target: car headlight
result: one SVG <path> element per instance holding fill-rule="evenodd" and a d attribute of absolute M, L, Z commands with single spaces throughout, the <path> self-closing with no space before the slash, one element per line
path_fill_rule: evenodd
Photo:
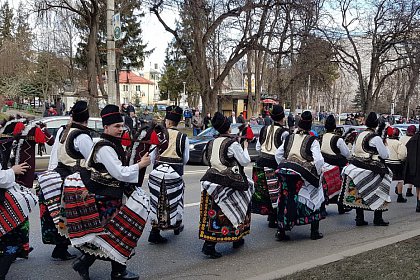
<path fill-rule="evenodd" d="M 195 145 L 194 144 L 190 144 L 189 147 L 190 150 L 194 150 L 195 149 Z"/>

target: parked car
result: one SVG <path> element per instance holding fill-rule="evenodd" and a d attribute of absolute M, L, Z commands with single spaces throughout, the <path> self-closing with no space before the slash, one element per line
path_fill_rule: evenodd
<path fill-rule="evenodd" d="M 34 120 L 31 122 L 43 122 L 47 126 L 49 133 L 55 137 L 57 133 L 61 126 L 65 125 L 69 122 L 70 118 L 69 116 L 56 116 L 54 117 L 47 117 L 39 119 Z M 51 152 L 52 146 L 45 145 L 46 147 L 46 152 L 41 156 L 36 153 L 36 159 L 35 172 L 39 172 L 47 170 Z M 103 131 L 102 121 L 101 118 L 90 118 L 88 122 L 88 127 L 94 129 L 99 133 L 90 134 L 94 138 L 98 138 Z M 34 151 L 38 151 L 38 147 L 36 147 Z"/>
<path fill-rule="evenodd" d="M 207 165 L 206 159 L 204 157 L 204 149 L 206 145 L 209 141 L 213 139 L 219 134 L 213 127 L 209 127 L 196 136 L 191 138 L 189 141 L 190 154 L 189 163 L 195 163 Z M 258 137 L 262 127 L 262 125 L 250 125 L 255 137 L 254 140 L 249 143 L 248 150 L 251 160 L 255 160 L 258 156 L 258 153 L 255 148 Z M 238 127 L 242 124 L 231 124 L 231 133 L 236 135 L 239 131 Z"/>

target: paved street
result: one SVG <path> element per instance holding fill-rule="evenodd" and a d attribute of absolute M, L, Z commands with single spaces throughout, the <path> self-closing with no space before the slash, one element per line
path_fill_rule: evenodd
<path fill-rule="evenodd" d="M 221 258 L 216 260 L 207 259 L 200 251 L 203 242 L 198 239 L 198 229 L 200 189 L 199 180 L 207 168 L 203 166 L 187 166 L 184 178 L 186 183 L 185 210 L 185 230 L 180 236 L 174 236 L 171 231 L 163 234 L 170 239 L 167 245 L 150 245 L 147 241 L 149 226 L 145 231 L 136 250 L 137 254 L 128 262 L 128 268 L 139 273 L 142 279 L 246 279 L 326 256 L 358 246 L 362 246 L 378 240 L 397 235 L 420 227 L 420 214 L 415 214 L 415 198 L 409 198 L 409 202 L 405 204 L 392 203 L 390 210 L 384 214 L 384 219 L 390 221 L 390 227 L 376 227 L 372 225 L 373 213 L 366 213 L 366 219 L 371 224 L 367 227 L 355 228 L 354 211 L 344 215 L 338 215 L 335 204 L 328 207 L 329 216 L 321 224 L 321 230 L 324 234 L 324 239 L 313 241 L 309 239 L 310 226 L 295 227 L 291 233 L 292 241 L 283 244 L 274 240 L 275 229 L 268 228 L 265 217 L 253 215 L 251 234 L 247 236 L 245 246 L 237 251 L 231 248 L 231 244 L 223 244 L 216 247 L 225 255 Z M 78 279 L 78 275 L 71 269 L 71 262 L 58 262 L 50 260 L 52 246 L 42 244 L 40 234 L 40 223 L 38 218 L 39 212 L 35 211 L 31 217 L 31 245 L 34 249 L 30 256 L 29 260 L 18 260 L 12 267 L 7 279 Z M 101 261 L 97 261 L 90 270 L 92 279 L 110 279 L 110 265 Z M 392 193 L 392 200 L 396 201 L 396 195 Z M 247 172 L 249 176 L 252 168 L 248 167 Z M 77 253 L 76 249 L 71 251 Z"/>

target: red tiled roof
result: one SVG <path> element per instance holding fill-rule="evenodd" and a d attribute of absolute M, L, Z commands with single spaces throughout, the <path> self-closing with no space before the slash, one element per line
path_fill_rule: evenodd
<path fill-rule="evenodd" d="M 131 71 L 125 70 L 121 70 L 119 74 L 119 83 L 122 84 L 149 84 L 153 85 L 154 84 L 153 82 L 138 75 L 137 75 Z"/>

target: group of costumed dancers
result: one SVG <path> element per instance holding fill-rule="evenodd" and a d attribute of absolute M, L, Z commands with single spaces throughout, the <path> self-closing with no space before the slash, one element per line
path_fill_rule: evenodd
<path fill-rule="evenodd" d="M 148 242 L 155 244 L 167 243 L 167 239 L 160 232 L 170 230 L 177 236 L 183 231 L 184 195 L 185 187 L 183 179 L 184 167 L 189 159 L 189 141 L 187 136 L 176 129 L 183 116 L 183 110 L 177 106 L 167 106 L 165 119 L 162 125 L 154 123 L 145 125 L 128 139 L 122 116 L 117 105 L 108 105 L 100 112 L 104 130 L 99 140 L 94 142 L 91 136 L 92 129 L 88 128 L 89 111 L 87 102 L 79 101 L 72 108 L 70 122 L 58 130 L 54 139 L 43 124 L 19 119 L 4 123 L 0 131 L 1 164 L 0 179 L 0 280 L 5 278 L 13 261 L 19 257 L 27 258 L 31 248 L 29 244 L 29 214 L 39 202 L 43 243 L 55 245 L 51 257 L 63 261 L 74 259 L 72 267 L 84 280 L 90 279 L 89 270 L 96 260 L 111 262 L 111 279 L 138 279 L 139 275 L 127 269 L 126 264 L 132 256 L 148 220 L 152 224 Z M 367 129 L 349 143 L 336 134 L 336 123 L 333 116 L 327 117 L 322 143 L 311 134 L 312 116 L 309 111 L 303 112 L 295 130 L 288 129 L 283 126 L 285 114 L 282 106 L 274 105 L 271 111 L 273 124 L 262 128 L 255 147 L 261 154 L 253 169 L 252 178 L 246 176 L 244 169 L 251 161 L 248 151 L 248 143 L 254 138 L 251 128 L 244 126 L 239 135 L 231 135 L 229 119 L 217 111 L 210 123 L 219 134 L 207 144 L 204 154 L 210 167 L 201 179 L 199 238 L 204 241 L 202 252 L 211 259 L 223 256 L 216 249 L 216 243 L 232 242 L 234 248 L 240 248 L 244 243 L 244 236 L 250 233 L 251 213 L 268 215 L 268 227 L 277 229 L 276 239 L 284 242 L 291 238 L 285 233 L 298 225 L 311 224 L 310 238 L 316 240 L 324 237 L 319 231 L 319 222 L 326 217 L 325 204 L 336 203 L 340 214 L 356 208 L 356 226 L 368 225 L 363 214 L 365 210 L 374 211 L 374 225 L 387 226 L 381 215 L 391 201 L 389 194 L 392 180 L 400 180 L 397 186 L 398 202 L 407 202 L 402 196 L 403 174 L 407 173 L 408 183 L 416 181 L 416 166 L 411 166 L 412 172 L 404 172 L 403 163 L 408 155 L 404 142 L 398 140 L 398 130 L 388 127 L 384 133 L 377 133 L 378 119 L 375 113 L 369 114 L 366 123 Z M 48 170 L 38 175 L 37 196 L 31 192 L 35 175 L 35 144 L 42 148 L 44 144 L 53 145 Z M 153 168 L 148 177 L 149 194 L 142 190 L 146 169 L 151 163 Z M 77 258 L 67 250 L 70 245 L 78 249 L 82 254 Z M 416 132 L 410 127 L 411 137 Z M 413 193 L 408 188 L 407 196 Z M 417 209 L 420 213 L 420 202 Z"/>

